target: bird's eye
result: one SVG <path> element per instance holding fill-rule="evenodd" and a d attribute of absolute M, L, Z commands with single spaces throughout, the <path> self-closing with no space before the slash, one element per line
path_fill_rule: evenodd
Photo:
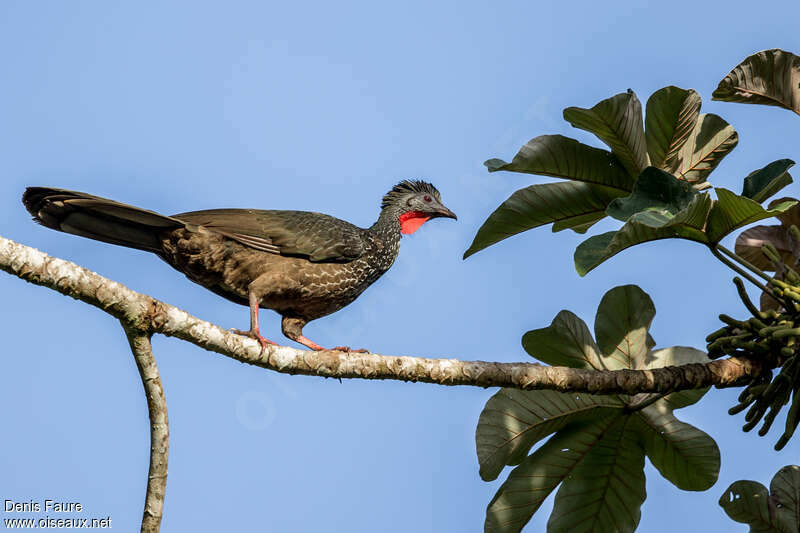
<path fill-rule="evenodd" d="M 423 198 L 423 199 L 426 203 L 430 203 L 432 200 L 431 196 L 427 195 L 426 194 Z"/>

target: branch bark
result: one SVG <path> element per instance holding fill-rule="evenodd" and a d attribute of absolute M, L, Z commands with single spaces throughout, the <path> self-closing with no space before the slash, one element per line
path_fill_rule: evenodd
<path fill-rule="evenodd" d="M 150 425 L 150 460 L 145 502 L 141 527 L 141 533 L 159 533 L 162 518 L 167 476 L 169 441 L 169 433 L 166 401 L 162 384 L 153 354 L 149 333 L 135 329 L 123 322 L 122 324 L 126 334 L 142 380 L 147 400 Z"/>
<path fill-rule="evenodd" d="M 313 352 L 285 346 L 269 346 L 262 352 L 259 344 L 252 339 L 231 333 L 175 307 L 139 293 L 70 262 L 53 257 L 0 236 L 0 269 L 35 284 L 47 287 L 90 304 L 110 314 L 137 331 L 173 336 L 242 362 L 288 374 L 302 374 L 336 378 L 385 379 L 453 385 L 464 385 L 484 387 L 508 387 L 526 390 L 549 389 L 565 392 L 583 392 L 601 394 L 663 393 L 712 386 L 724 387 L 736 385 L 760 372 L 761 368 L 757 361 L 738 358 L 719 359 L 705 364 L 695 364 L 646 370 L 599 371 L 545 366 L 533 363 L 506 363 L 369 354 L 359 354 L 330 351 Z"/>

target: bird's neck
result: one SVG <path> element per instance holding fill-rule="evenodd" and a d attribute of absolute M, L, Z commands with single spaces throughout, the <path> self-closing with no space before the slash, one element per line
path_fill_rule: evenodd
<path fill-rule="evenodd" d="M 401 227 L 399 218 L 403 211 L 399 207 L 393 206 L 388 206 L 382 210 L 376 222 L 369 229 L 383 238 L 391 238 L 389 240 L 400 239 L 401 235 Z"/>
<path fill-rule="evenodd" d="M 392 250 L 396 256 L 399 249 L 400 241 L 402 237 L 401 226 L 399 218 L 403 211 L 398 206 L 388 206 L 382 210 L 377 220 L 369 229 L 383 242 L 385 246 Z"/>

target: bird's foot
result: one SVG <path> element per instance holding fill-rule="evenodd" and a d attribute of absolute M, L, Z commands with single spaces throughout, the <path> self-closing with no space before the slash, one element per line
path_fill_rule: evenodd
<path fill-rule="evenodd" d="M 306 346 L 312 350 L 317 351 L 328 350 L 304 336 L 300 335 L 293 339 L 293 340 Z M 354 350 L 347 346 L 336 346 L 338 347 L 331 348 L 330 351 L 354 352 L 363 353 L 369 353 L 369 351 L 365 349 L 356 349 Z"/>
<path fill-rule="evenodd" d="M 247 331 L 236 329 L 229 330 L 233 333 L 251 338 L 258 341 L 261 346 L 261 353 L 263 354 L 268 344 L 275 345 L 278 344 L 260 335 L 259 330 L 249 330 Z"/>

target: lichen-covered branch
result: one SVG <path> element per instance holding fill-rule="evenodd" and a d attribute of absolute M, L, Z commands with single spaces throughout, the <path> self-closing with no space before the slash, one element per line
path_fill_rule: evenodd
<path fill-rule="evenodd" d="M 146 296 L 70 262 L 49 256 L 37 250 L 0 237 L 0 268 L 29 282 L 48 287 L 97 307 L 116 317 L 136 330 L 173 336 L 240 361 L 284 373 L 340 378 L 385 379 L 434 383 L 444 385 L 467 385 L 483 387 L 508 387 L 522 389 L 550 389 L 562 391 L 608 394 L 625 393 L 666 392 L 710 386 L 732 386 L 758 374 L 761 369 L 757 361 L 733 358 L 720 359 L 706 364 L 695 364 L 647 370 L 598 371 L 544 366 L 533 363 L 505 363 L 324 351 L 314 352 L 283 346 L 268 346 L 262 353 L 259 344 L 252 339 L 231 333 L 175 307 Z"/>
<path fill-rule="evenodd" d="M 141 533 L 159 533 L 165 494 L 168 465 L 169 435 L 167 407 L 162 384 L 152 350 L 149 333 L 138 330 L 123 322 L 123 327 L 125 331 L 141 377 L 147 400 L 150 425 L 150 460 L 144 509 L 141 527 Z"/>

